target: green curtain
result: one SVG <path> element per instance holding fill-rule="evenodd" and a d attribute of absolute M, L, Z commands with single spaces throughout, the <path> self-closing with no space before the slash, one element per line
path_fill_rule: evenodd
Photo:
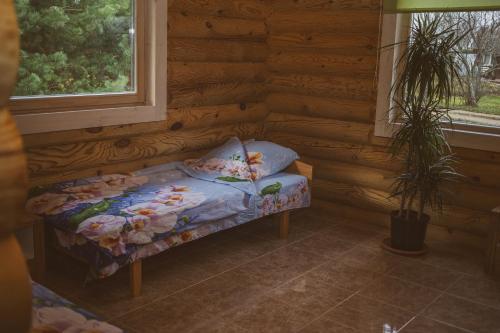
<path fill-rule="evenodd" d="M 500 10 L 500 0 L 384 0 L 384 11 L 389 12 L 398 12 L 402 13 L 407 12 L 419 12 L 456 11 L 490 10 Z"/>

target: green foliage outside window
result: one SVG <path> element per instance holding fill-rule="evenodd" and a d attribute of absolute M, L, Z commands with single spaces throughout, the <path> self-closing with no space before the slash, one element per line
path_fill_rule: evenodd
<path fill-rule="evenodd" d="M 133 65 L 134 35 L 130 34 L 134 27 L 133 16 L 133 0 L 15 0 L 21 35 L 21 63 L 15 96 L 23 96 L 125 92 L 134 90 L 133 73 Z"/>

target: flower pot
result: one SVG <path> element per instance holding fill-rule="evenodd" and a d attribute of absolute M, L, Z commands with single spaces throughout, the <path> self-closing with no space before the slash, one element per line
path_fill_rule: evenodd
<path fill-rule="evenodd" d="M 391 214 L 391 245 L 393 249 L 404 251 L 422 251 L 424 248 L 424 244 L 427 228 L 430 218 L 428 215 L 424 214 L 418 220 L 418 216 L 417 212 L 411 211 L 408 217 L 406 213 L 399 217 L 399 211 L 393 211 Z"/>

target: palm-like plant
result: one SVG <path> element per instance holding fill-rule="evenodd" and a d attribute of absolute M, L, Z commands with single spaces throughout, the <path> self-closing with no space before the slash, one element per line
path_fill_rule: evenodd
<path fill-rule="evenodd" d="M 458 59 L 462 56 L 458 49 L 458 44 L 464 35 L 458 35 L 456 27 L 443 28 L 441 15 L 425 14 L 416 17 L 404 49 L 398 62 L 398 75 L 392 88 L 394 109 L 398 110 L 401 114 L 390 148 L 393 157 L 403 158 L 404 170 L 394 183 L 392 194 L 401 198 L 399 216 L 409 219 L 411 211 L 417 211 L 419 221 L 427 206 L 442 211 L 444 189 L 443 184 L 455 180 L 459 177 L 453 166 L 456 162 L 443 130 L 443 121 L 451 122 L 448 112 L 450 103 L 454 95 L 454 89 L 460 81 Z"/>

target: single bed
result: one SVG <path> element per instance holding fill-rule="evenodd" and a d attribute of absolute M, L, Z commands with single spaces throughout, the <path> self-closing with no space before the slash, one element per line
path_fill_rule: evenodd
<path fill-rule="evenodd" d="M 182 244 L 273 214 L 280 214 L 280 237 L 287 237 L 290 210 L 308 207 L 311 200 L 309 182 L 312 178 L 312 167 L 296 159 L 288 169 L 253 181 L 245 181 L 232 177 L 223 177 L 223 183 L 206 180 L 187 173 L 181 162 L 169 163 L 137 171 L 127 175 L 108 175 L 65 182 L 34 190 L 27 205 L 29 211 L 42 217 L 35 225 L 35 257 L 39 281 L 44 276 L 46 227 L 54 231 L 57 247 L 72 256 L 88 264 L 91 278 L 103 278 L 113 274 L 122 267 L 130 265 L 132 295 L 139 295 L 141 287 L 141 260 Z"/>

